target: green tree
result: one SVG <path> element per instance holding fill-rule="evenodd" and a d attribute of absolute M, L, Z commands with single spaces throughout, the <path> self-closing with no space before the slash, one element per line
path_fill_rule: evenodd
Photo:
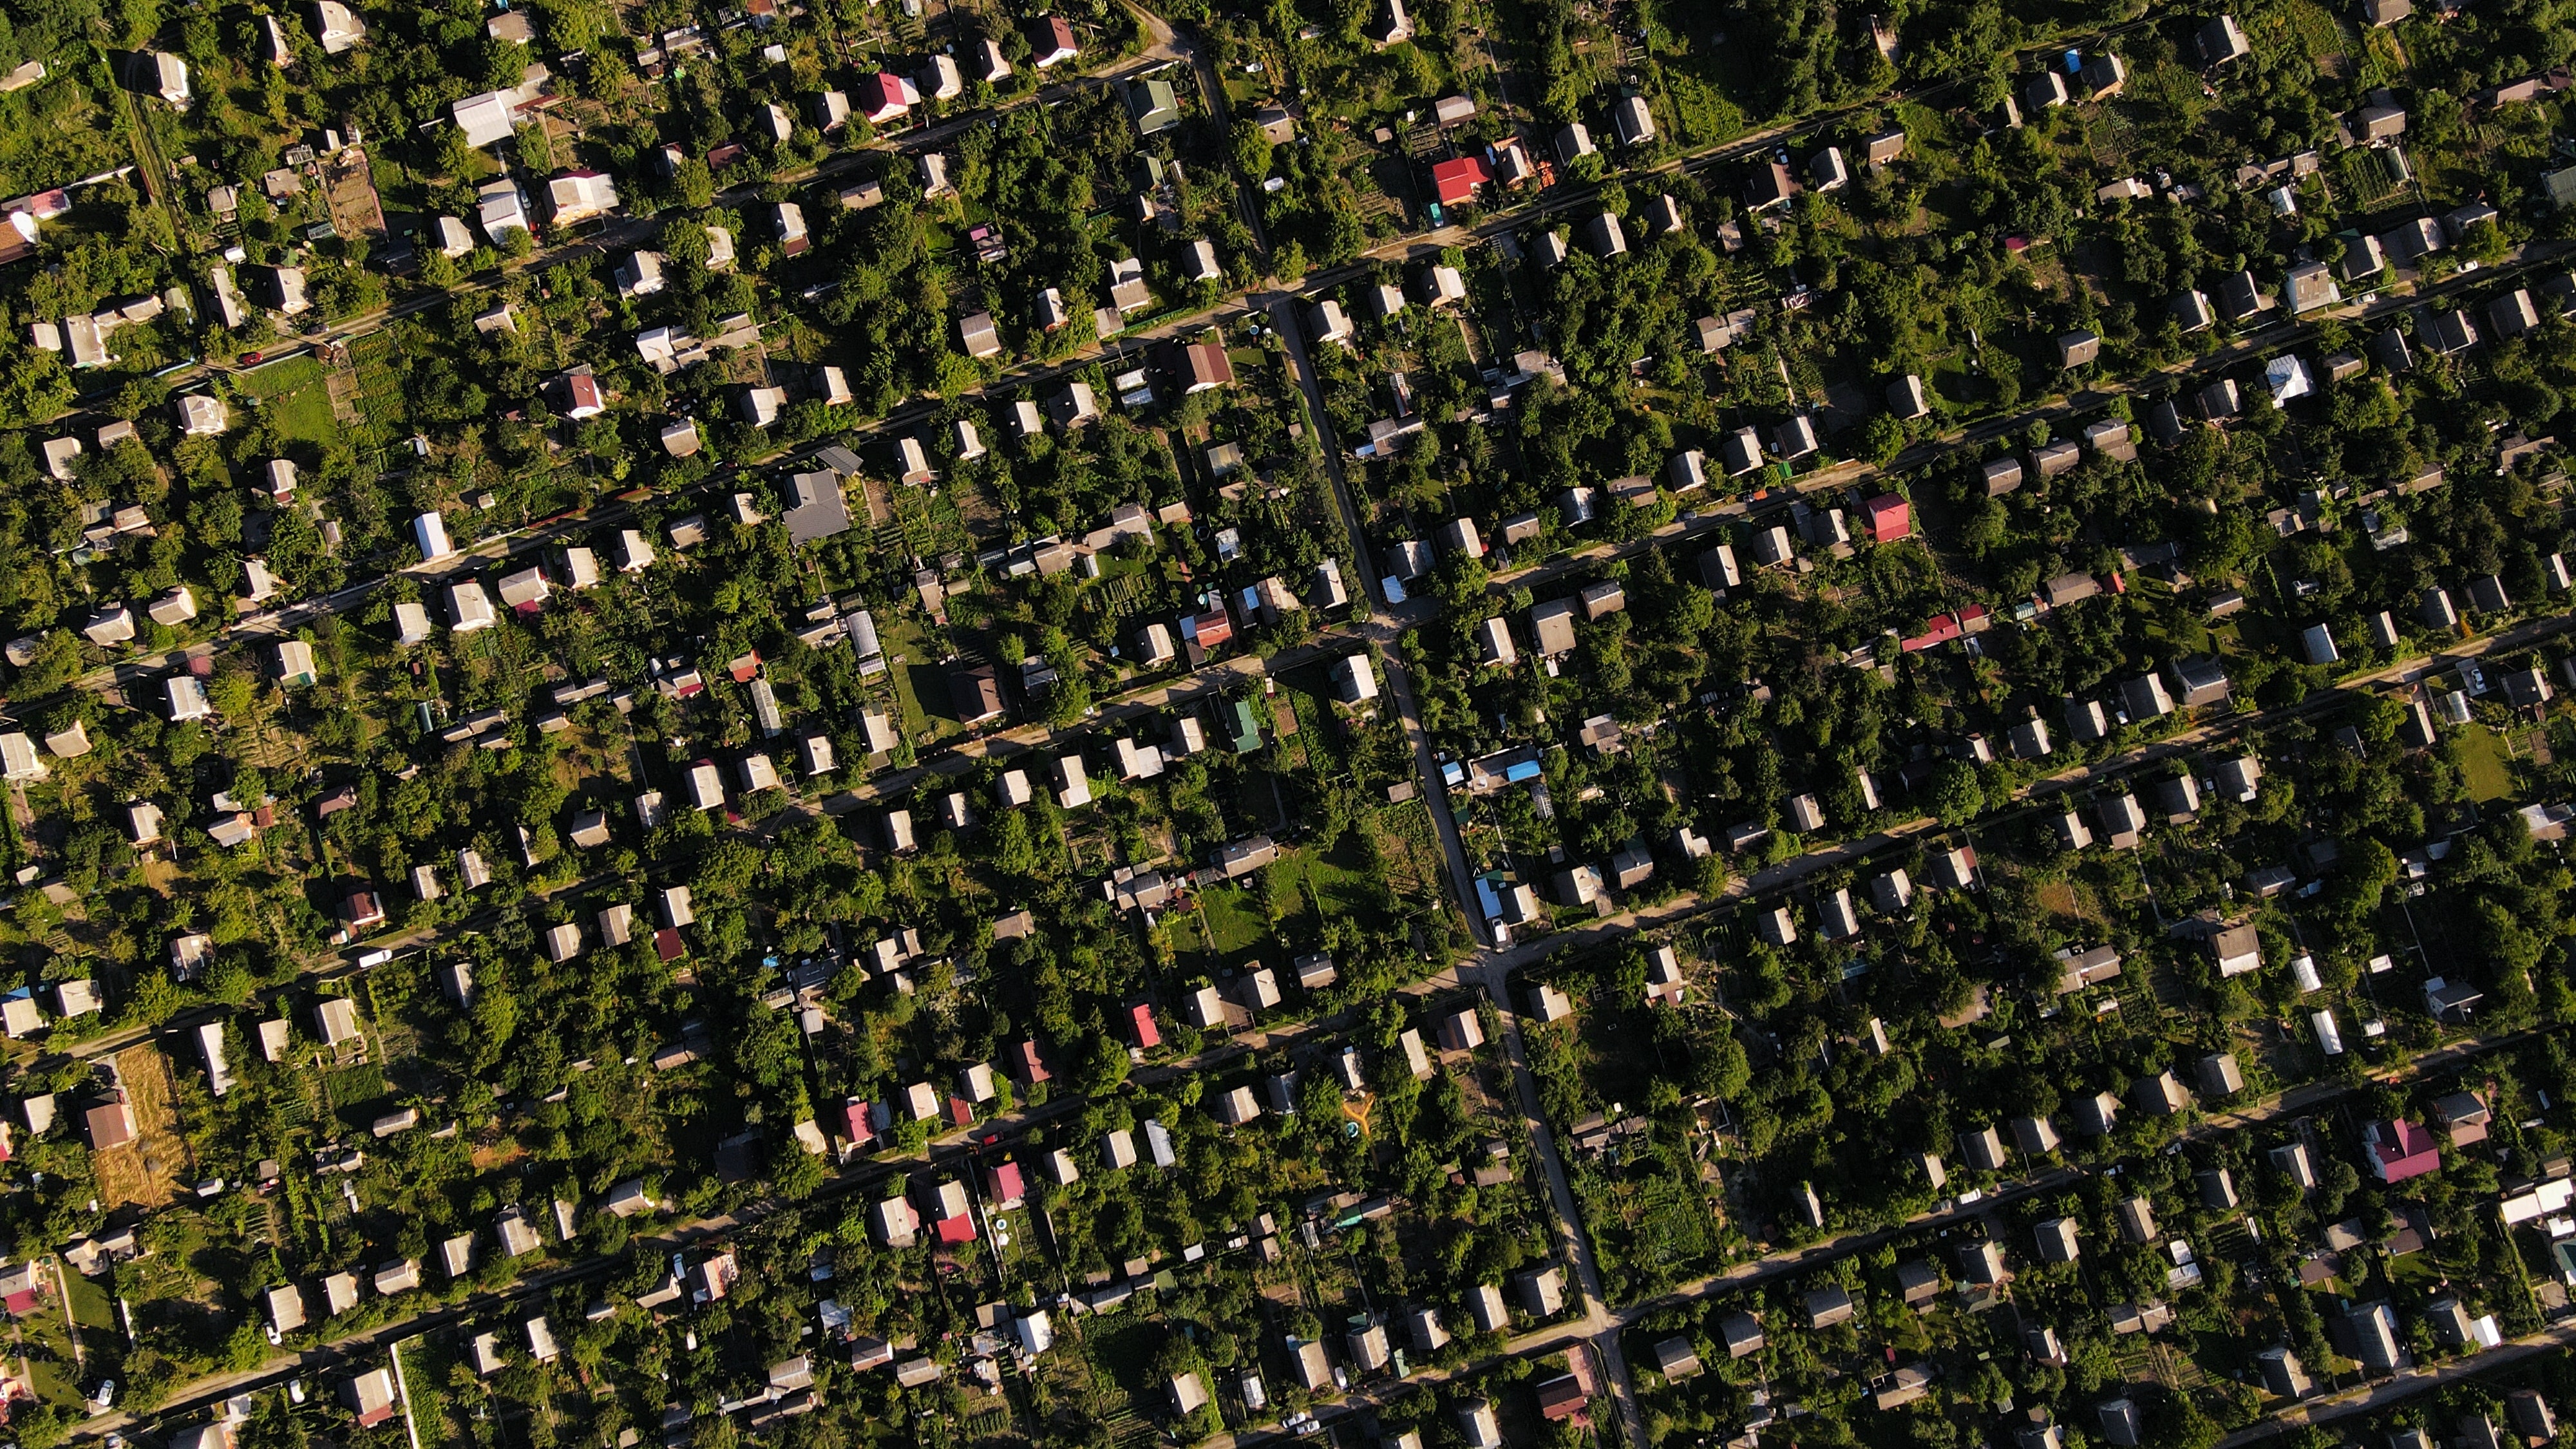
<path fill-rule="evenodd" d="M 1974 767 L 1962 760 L 1944 760 L 1936 769 L 1931 784 L 1931 802 L 1934 815 L 1945 825 L 1954 826 L 1963 824 L 1979 815 L 1985 807 L 1985 795 Z"/>

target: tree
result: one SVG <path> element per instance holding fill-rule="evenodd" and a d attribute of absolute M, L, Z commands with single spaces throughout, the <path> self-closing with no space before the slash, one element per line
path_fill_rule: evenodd
<path fill-rule="evenodd" d="M 1944 760 L 1935 771 L 1931 785 L 1933 814 L 1946 825 L 1955 826 L 1963 824 L 1979 815 L 1985 807 L 1985 796 L 1974 767 L 1962 760 Z"/>
<path fill-rule="evenodd" d="M 773 1173 L 773 1184 L 782 1196 L 792 1201 L 801 1201 L 811 1196 L 825 1181 L 828 1175 L 821 1157 L 791 1142 L 791 1149 L 781 1154 L 782 1159 Z"/>
<path fill-rule="evenodd" d="M 1269 175 L 1273 161 L 1273 146 L 1261 127 L 1248 118 L 1237 118 L 1232 130 L 1230 149 L 1235 166 L 1245 180 L 1256 183 Z"/>
<path fill-rule="evenodd" d="M 681 206 L 691 211 L 703 211 L 713 204 L 715 192 L 711 170 L 703 159 L 692 157 L 681 162 L 673 179 L 673 191 Z"/>
<path fill-rule="evenodd" d="M 1132 1064 L 1128 1050 L 1114 1038 L 1105 1033 L 1094 1037 L 1080 1068 L 1081 1087 L 1085 1092 L 1096 1095 L 1113 1089 L 1125 1080 Z"/>

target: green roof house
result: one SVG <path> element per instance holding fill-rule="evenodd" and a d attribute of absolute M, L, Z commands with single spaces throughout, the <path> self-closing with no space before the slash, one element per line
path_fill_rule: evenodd
<path fill-rule="evenodd" d="M 1247 700 L 1230 700 L 1223 708 L 1223 722 L 1231 737 L 1233 748 L 1237 754 L 1250 753 L 1260 748 L 1262 741 L 1254 710 Z"/>

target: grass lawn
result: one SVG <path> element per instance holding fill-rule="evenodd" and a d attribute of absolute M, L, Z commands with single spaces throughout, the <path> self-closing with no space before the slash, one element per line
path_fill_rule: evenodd
<path fill-rule="evenodd" d="M 17 1326 L 29 1376 L 42 1402 L 69 1403 L 80 1398 L 83 1369 L 75 1362 L 69 1334 L 62 1319 L 51 1311 L 40 1311 L 19 1322 Z M 111 1347 L 122 1349 L 121 1340 Z"/>
<path fill-rule="evenodd" d="M 2466 785 L 2473 799 L 2482 803 L 2506 797 L 2514 791 L 2512 774 L 2501 738 L 2484 725 L 2472 724 L 2459 728 L 2455 733 Z"/>
<path fill-rule="evenodd" d="M 1381 916 L 1378 893 L 1369 887 L 1354 834 L 1328 855 L 1303 850 L 1286 856 L 1272 866 L 1273 899 L 1284 903 L 1288 919 L 1313 913 L 1319 920 L 1336 916 L 1361 917 L 1376 925 Z"/>
<path fill-rule="evenodd" d="M 1212 886 L 1198 894 L 1199 918 L 1212 953 L 1227 960 L 1251 954 L 1270 933 L 1267 915 L 1249 893 L 1233 885 Z"/>
<path fill-rule="evenodd" d="M 326 445 L 343 433 L 333 413 L 325 380 L 325 368 L 308 354 L 252 369 L 239 375 L 241 389 L 259 402 L 283 436 Z"/>
<path fill-rule="evenodd" d="M 63 1276 L 67 1285 L 68 1310 L 74 1323 L 81 1328 L 112 1331 L 117 1327 L 112 1300 L 101 1282 L 65 1269 Z"/>
<path fill-rule="evenodd" d="M 943 650 L 917 620 L 908 616 L 880 617 L 880 642 L 889 664 L 887 680 L 898 699 L 900 716 L 895 722 L 900 733 L 918 749 L 928 749 L 965 732 L 951 716 L 946 669 L 936 662 Z"/>

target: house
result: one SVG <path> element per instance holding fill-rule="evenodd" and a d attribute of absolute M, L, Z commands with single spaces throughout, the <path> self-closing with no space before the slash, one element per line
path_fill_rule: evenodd
<path fill-rule="evenodd" d="M 1875 496 L 1863 503 L 1862 508 L 1865 523 L 1874 541 L 1884 543 L 1908 537 L 1913 533 L 1910 506 L 1906 499 L 1892 493 Z"/>
<path fill-rule="evenodd" d="M 1490 170 L 1481 156 L 1471 155 L 1435 163 L 1431 169 L 1435 197 L 1443 207 L 1453 207 L 1474 202 L 1480 188 L 1493 180 Z"/>
<path fill-rule="evenodd" d="M 1345 704 L 1358 705 L 1376 699 L 1378 686 L 1372 662 L 1366 653 L 1348 655 L 1337 662 L 1330 673 L 1336 697 Z"/>
<path fill-rule="evenodd" d="M 95 1151 L 103 1151 L 133 1142 L 138 1135 L 129 1100 L 123 1088 L 115 1088 L 107 1098 L 85 1109 L 82 1118 L 83 1131 L 88 1145 Z M 10 998 L 12 1004 L 27 1000 L 26 989 L 22 988 Z M 12 1037 L 24 1035 L 13 1020 L 9 1033 Z"/>
<path fill-rule="evenodd" d="M 2015 1147 L 2026 1156 L 2042 1156 L 2056 1151 L 2059 1145 L 2059 1138 L 2050 1118 L 2028 1114 L 2011 1119 L 2007 1124 L 2015 1140 Z"/>
<path fill-rule="evenodd" d="M 2340 295 L 2328 268 L 2321 262 L 2309 261 L 2291 268 L 2284 278 L 2284 294 L 2292 314 L 2301 314 L 2339 302 Z"/>
<path fill-rule="evenodd" d="M 2232 14 L 2221 14 L 2201 27 L 2196 34 L 2196 46 L 2204 67 L 2213 67 L 2251 54 L 2246 34 Z"/>
<path fill-rule="evenodd" d="M 344 1405 L 351 1410 L 359 1427 L 372 1428 L 387 1422 L 395 1415 L 398 1405 L 397 1387 L 390 1368 L 379 1367 L 343 1380 L 339 1388 L 339 1395 Z"/>
<path fill-rule="evenodd" d="M 2077 1224 L 2072 1217 L 2059 1217 L 2043 1221 L 2034 1230 L 2038 1253 L 2043 1262 L 2054 1263 L 2074 1262 L 2080 1255 Z"/>
<path fill-rule="evenodd" d="M 1686 1380 L 1703 1372 L 1704 1368 L 1690 1340 L 1679 1336 L 1663 1339 L 1654 1345 L 1651 1352 L 1657 1371 L 1668 1380 L 1677 1381 Z"/>
<path fill-rule="evenodd" d="M 2313 1389 L 2312 1380 L 2305 1373 L 2294 1352 L 2286 1346 L 2276 1346 L 2258 1355 L 2258 1367 L 2267 1390 L 2278 1396 L 2294 1399 L 2302 1398 Z"/>
<path fill-rule="evenodd" d="M 533 232 L 525 195 L 515 183 L 505 178 L 482 185 L 477 192 L 478 220 L 487 238 L 496 247 L 506 246 L 510 231 Z"/>
<path fill-rule="evenodd" d="M 2558 1432 L 2554 1412 L 2549 1402 L 2536 1390 L 2526 1388 L 2512 1391 L 2506 1395 L 2504 1405 L 2507 1421 L 2527 1445 L 2545 1444 L 2555 1440 Z"/>
<path fill-rule="evenodd" d="M 1046 16 L 1031 32 L 1032 63 L 1037 69 L 1044 70 L 1078 57 L 1080 51 L 1070 24 L 1060 16 Z"/>
<path fill-rule="evenodd" d="M 2369 1123 L 2364 1132 L 2365 1155 L 2372 1174 L 2383 1183 L 2392 1184 L 2440 1170 L 2439 1150 L 2428 1130 L 2406 1118 Z"/>
<path fill-rule="evenodd" d="M 294 316 L 310 309 L 306 274 L 303 269 L 294 267 L 260 267 L 249 270 L 266 305 L 284 315 Z"/>
<path fill-rule="evenodd" d="M 1562 1272 L 1554 1267 L 1516 1273 L 1512 1278 L 1525 1311 L 1541 1320 L 1552 1319 L 1563 1309 Z"/>
<path fill-rule="evenodd" d="M 1887 386 L 1886 395 L 1890 411 L 1901 420 L 1911 420 L 1928 416 L 1930 409 L 1929 395 L 1920 375 L 1909 374 Z"/>
<path fill-rule="evenodd" d="M 1642 96 L 1627 95 L 1612 105 L 1612 122 L 1622 145 L 1632 147 L 1642 146 L 1653 142 L 1657 133 L 1648 103 Z"/>
<path fill-rule="evenodd" d="M 346 52 L 364 39 L 367 32 L 365 24 L 340 0 L 319 0 L 314 7 L 314 24 L 317 40 L 326 54 L 336 55 Z"/>
<path fill-rule="evenodd" d="M 2433 1105 L 2433 1111 L 2441 1117 L 2453 1147 L 2473 1145 L 2486 1139 L 2492 1116 L 2484 1100 L 2475 1091 L 2462 1091 L 2442 1096 Z"/>
<path fill-rule="evenodd" d="M 2079 329 L 2059 335 L 2055 340 L 2061 371 L 2090 363 L 2098 358 L 2101 344 L 2099 337 L 2089 331 Z"/>
<path fill-rule="evenodd" d="M 128 55 L 125 77 L 126 87 L 138 94 L 157 97 L 175 109 L 185 111 L 191 100 L 188 66 L 181 58 L 166 53 L 144 50 Z"/>
<path fill-rule="evenodd" d="M 1140 136 L 1149 137 L 1179 126 L 1182 116 L 1176 92 L 1168 80 L 1156 77 L 1128 84 L 1127 98 L 1132 117 Z"/>
<path fill-rule="evenodd" d="M 1832 940 L 1847 940 L 1859 934 L 1860 925 L 1849 889 L 1838 887 L 1828 896 L 1823 899 L 1819 908 L 1820 928 L 1826 938 Z"/>
<path fill-rule="evenodd" d="M 2084 444 L 2101 456 L 2123 462 L 2134 461 L 2137 455 L 2133 431 L 2128 423 L 2115 419 L 2106 419 L 2087 426 L 2084 432 Z"/>
<path fill-rule="evenodd" d="M 1758 433 L 1748 425 L 1729 436 L 1719 445 L 1727 476 L 1736 477 L 1755 471 L 1763 466 Z"/>
<path fill-rule="evenodd" d="M 2180 700 L 2181 707 L 2190 708 L 2226 703 L 2230 696 L 2231 684 L 2214 656 L 2198 655 L 2178 659 L 2169 667 L 2181 691 Z"/>
<path fill-rule="evenodd" d="M 2118 1097 L 2107 1091 L 2099 1091 L 2090 1096 L 2076 1098 L 2070 1109 L 2076 1130 L 2082 1136 L 2099 1137 L 2107 1135 L 2116 1127 L 2116 1117 L 2121 1105 Z"/>
<path fill-rule="evenodd" d="M 2061 956 L 2058 961 L 2060 973 L 2056 986 L 2056 994 L 2064 995 L 2119 977 L 2123 971 L 2122 957 L 2115 948 L 2105 945 L 2070 955 Z"/>
<path fill-rule="evenodd" d="M 2401 1366 L 2402 1359 L 2393 1311 L 2385 1299 L 2352 1306 L 2345 1311 L 2344 1322 L 2354 1344 L 2353 1356 L 2372 1374 L 2391 1374 Z"/>
<path fill-rule="evenodd" d="M 2255 927 L 2250 924 L 2241 924 L 2213 932 L 2208 939 L 2214 963 L 2222 979 L 2246 974 L 2259 969 L 2261 962 L 2260 940 Z"/>
<path fill-rule="evenodd" d="M 557 227 L 566 227 L 607 214 L 617 209 L 620 203 L 613 182 L 603 172 L 579 170 L 552 177 L 547 184 L 551 224 Z"/>
<path fill-rule="evenodd" d="M 1837 146 L 1828 146 L 1811 157 L 1808 169 L 1813 189 L 1820 193 L 1836 190 L 1848 184 L 1850 174 L 1842 149 Z M 1900 150 L 1902 143 L 1902 132 L 1895 133 Z"/>
<path fill-rule="evenodd" d="M 228 406 L 220 399 L 203 393 L 186 393 L 175 399 L 183 434 L 190 436 L 208 436 L 222 433 L 227 429 L 229 420 Z"/>
<path fill-rule="evenodd" d="M 192 675 L 181 674 L 169 677 L 165 682 L 165 697 L 172 721 L 177 724 L 210 717 L 213 712 L 204 684 Z"/>

